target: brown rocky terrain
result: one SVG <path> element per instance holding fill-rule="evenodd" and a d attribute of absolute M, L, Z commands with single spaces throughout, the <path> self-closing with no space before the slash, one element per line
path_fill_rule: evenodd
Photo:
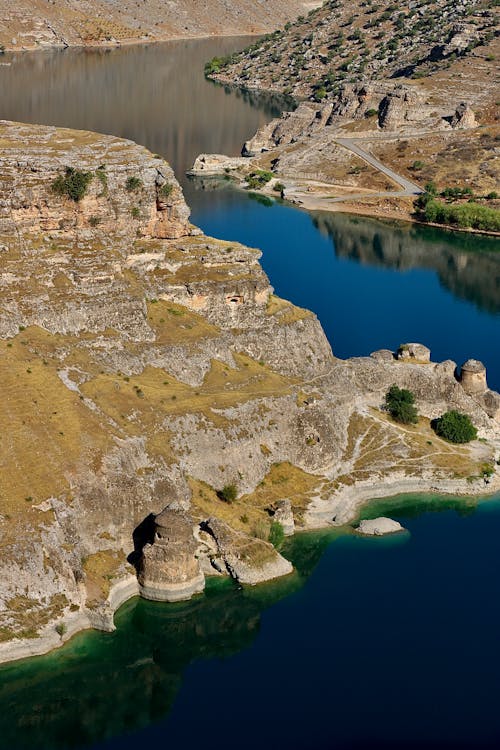
<path fill-rule="evenodd" d="M 411 197 L 431 181 L 439 192 L 449 188 L 467 189 L 467 195 L 446 199 L 459 205 L 472 196 L 481 207 L 499 210 L 498 111 L 499 90 L 498 60 L 500 53 L 498 10 L 495 3 L 478 0 L 428 2 L 424 0 L 407 5 L 365 2 L 344 3 L 334 0 L 272 35 L 268 35 L 241 53 L 212 61 L 207 67 L 208 76 L 226 84 L 288 93 L 301 103 L 296 110 L 265 126 L 245 145 L 243 153 L 254 158 L 242 176 L 256 169 L 272 169 L 277 179 L 285 185 L 287 197 L 309 208 L 336 210 L 348 207 L 366 212 L 410 218 L 413 208 Z M 372 156 L 380 163 L 369 163 Z"/>
<path fill-rule="evenodd" d="M 86 132 L 0 122 L 0 367 L 2 380 L 0 478 L 0 660 L 54 648 L 79 628 L 113 628 L 113 612 L 123 600 L 140 592 L 153 599 L 180 599 L 202 590 L 206 575 L 230 575 L 248 585 L 290 572 L 291 567 L 270 542 L 274 517 L 291 533 L 295 529 L 351 522 L 365 499 L 411 489 L 476 494 L 498 487 L 500 396 L 488 390 L 483 372 L 479 371 L 479 388 L 458 382 L 454 362 L 432 363 L 426 349 L 408 345 L 397 358 L 389 351 L 343 361 L 334 357 L 316 316 L 275 296 L 259 263 L 260 251 L 207 237 L 189 223 L 189 211 L 169 165 L 132 142 Z M 483 439 L 455 447 L 434 435 L 429 422 L 450 407 L 469 414 Z M 421 417 L 417 426 L 397 425 L 381 408 L 386 391 L 393 383 L 413 389 Z"/>
<path fill-rule="evenodd" d="M 129 0 L 59 0 L 51 2 L 47 0 L 0 0 L 0 45 L 13 50 L 34 49 L 43 47 L 125 43 L 136 41 L 155 41 L 173 38 L 218 35 L 258 34 L 271 30 L 319 4 L 300 0 L 213 0 L 201 3 L 196 0 L 176 0 L 170 3 L 159 0 L 144 0 L 140 3 Z"/>

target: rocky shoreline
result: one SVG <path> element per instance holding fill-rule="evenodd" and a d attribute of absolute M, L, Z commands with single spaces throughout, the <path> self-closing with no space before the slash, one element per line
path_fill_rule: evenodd
<path fill-rule="evenodd" d="M 0 659 L 7 660 L 51 650 L 83 627 L 112 631 L 114 610 L 133 595 L 170 602 L 190 597 L 203 589 L 206 575 L 227 575 L 248 586 L 290 573 L 292 568 L 273 543 L 274 533 L 350 523 L 363 500 L 402 491 L 495 492 L 498 487 L 500 396 L 488 388 L 485 368 L 479 363 L 432 362 L 428 348 L 414 343 L 346 360 L 336 359 L 315 315 L 275 296 L 259 263 L 260 251 L 205 236 L 189 222 L 189 210 L 170 166 L 133 142 L 88 132 L 0 122 L 0 166 L 3 176 L 0 198 L 0 367 L 6 395 L 0 404 L 0 420 L 9 428 L 0 466 Z M 453 446 L 435 435 L 430 422 L 450 408 L 469 414 L 481 438 L 467 446 Z M 421 419 L 412 427 L 395 424 L 383 409 L 384 395 L 393 384 L 413 390 Z"/>
<path fill-rule="evenodd" d="M 51 624 L 34 640 L 15 640 L 0 644 L 0 664 L 43 655 L 63 647 L 76 635 L 87 630 L 96 629 L 111 633 L 115 630 L 114 615 L 126 602 L 141 595 L 136 575 L 129 575 L 125 578 L 115 583 L 111 589 L 106 604 L 106 618 L 102 619 L 80 612 L 65 617 L 60 623 L 64 625 L 64 631 L 60 636 Z M 361 508 L 375 500 L 396 498 L 402 494 L 416 494 L 424 497 L 434 494 L 456 496 L 467 498 L 495 499 L 500 494 L 500 476 L 496 476 L 494 486 L 489 486 L 486 493 L 484 483 L 473 487 L 445 482 L 439 483 L 422 480 L 397 482 L 389 486 L 385 484 L 366 486 L 345 491 L 340 503 L 345 502 L 347 507 L 343 511 L 346 520 L 341 524 L 348 526 L 357 516 Z M 312 531 L 332 527 L 331 521 L 320 522 L 320 514 L 330 515 L 333 508 L 327 511 L 311 510 L 308 525 L 302 531 Z M 399 530 L 394 527 L 390 530 L 386 528 L 383 533 L 394 533 Z M 291 564 L 284 574 L 292 571 Z M 367 535 L 378 534 L 370 530 Z M 188 598 L 195 592 L 189 592 Z M 335 508 L 340 508 L 338 503 Z"/>

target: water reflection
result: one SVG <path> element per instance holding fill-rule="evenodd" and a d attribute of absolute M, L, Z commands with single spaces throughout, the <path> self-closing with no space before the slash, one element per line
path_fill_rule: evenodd
<path fill-rule="evenodd" d="M 289 543 L 287 554 L 293 558 L 298 572 L 282 580 L 253 589 L 243 590 L 226 581 L 216 581 L 205 594 L 187 603 L 164 605 L 136 599 L 123 606 L 116 618 L 117 632 L 110 636 L 94 632 L 78 635 L 60 652 L 0 668 L 0 735 L 3 747 L 52 750 L 84 747 L 146 727 L 166 716 L 170 710 L 182 683 L 184 671 L 190 663 L 202 659 L 225 659 L 249 647 L 259 632 L 262 612 L 300 587 L 320 560 L 325 548 L 335 536 L 334 531 L 305 535 Z"/>
<path fill-rule="evenodd" d="M 457 297 L 474 303 L 478 309 L 496 314 L 500 312 L 500 268 L 499 243 L 497 238 L 482 236 L 472 236 L 456 232 L 449 232 L 431 227 L 391 223 L 355 216 L 317 212 L 312 215 L 314 226 L 324 235 L 332 240 L 337 256 L 365 264 L 403 271 L 418 268 L 425 268 L 435 270 L 442 285 Z"/>
<path fill-rule="evenodd" d="M 12 66 L 0 67 L 0 88 L 2 92 L 0 118 L 26 122 L 57 125 L 98 131 L 132 139 L 168 159 L 180 180 L 200 152 L 238 154 L 244 141 L 266 122 L 276 116 L 290 104 L 276 96 L 230 89 L 205 80 L 203 70 L 206 61 L 216 55 L 224 55 L 247 45 L 248 36 L 218 39 L 185 40 L 155 45 L 134 46 L 110 50 L 87 49 L 73 50 L 49 50 L 38 53 L 5 56 Z"/>

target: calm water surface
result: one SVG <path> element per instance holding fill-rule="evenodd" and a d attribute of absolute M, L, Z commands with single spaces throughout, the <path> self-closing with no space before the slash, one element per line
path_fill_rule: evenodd
<path fill-rule="evenodd" d="M 286 580 L 250 591 L 215 581 L 205 594 L 186 604 L 165 606 L 134 600 L 118 612 L 116 634 L 80 634 L 62 652 L 0 668 L 0 747 L 52 750 L 67 748 L 135 748 L 150 742 L 161 748 L 220 748 L 493 747 L 499 745 L 500 633 L 499 549 L 500 501 L 469 508 L 440 500 L 419 511 L 423 499 L 409 498 L 389 510 L 409 528 L 409 534 L 388 540 L 365 540 L 332 532 L 298 537 L 286 548 L 298 571 Z M 276 203 L 269 208 L 214 181 L 188 182 L 183 174 L 200 151 L 238 154 L 242 142 L 284 106 L 277 100 L 225 91 L 202 79 L 206 59 L 242 46 L 246 40 L 225 39 L 102 51 L 48 52 L 14 57 L 11 67 L 0 67 L 0 117 L 97 130 L 131 138 L 168 157 L 182 182 L 196 222 L 208 233 L 263 248 L 263 264 L 279 294 L 316 311 L 338 356 L 358 355 L 413 339 L 430 345 L 436 359 L 478 357 L 488 365 L 490 384 L 500 389 L 500 258 L 497 241 L 343 215 L 307 214 Z M 374 515 L 388 509 L 378 506 L 369 511 Z"/>

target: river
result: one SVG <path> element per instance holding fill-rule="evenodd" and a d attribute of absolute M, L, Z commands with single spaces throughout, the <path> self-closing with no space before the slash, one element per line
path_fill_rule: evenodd
<path fill-rule="evenodd" d="M 500 599 L 498 586 L 500 503 L 489 501 L 479 505 L 408 498 L 390 503 L 389 513 L 402 520 L 409 533 L 391 540 L 365 540 L 337 532 L 299 535 L 286 549 L 298 571 L 289 579 L 254 589 L 241 589 L 228 582 L 212 582 L 206 594 L 186 604 L 162 605 L 133 600 L 119 610 L 116 634 L 85 633 L 76 637 L 61 652 L 0 668 L 0 745 L 13 749 L 136 748 L 144 743 L 176 748 L 260 748 L 492 747 L 500 744 L 500 717 L 496 706 L 500 687 Z M 246 39 L 183 41 L 115 50 L 49 51 L 3 58 L 12 65 L 0 67 L 1 118 L 90 129 L 131 138 L 169 159 L 182 183 L 195 221 L 207 233 L 261 247 L 263 265 L 278 293 L 317 312 L 337 356 L 363 355 L 379 347 L 397 347 L 402 341 L 420 341 L 430 346 L 435 359 L 476 357 L 486 362 L 491 387 L 500 388 L 500 261 L 497 240 L 340 214 L 308 214 L 277 202 L 268 207 L 215 181 L 190 182 L 183 175 L 199 152 L 238 153 L 244 140 L 285 105 L 274 98 L 227 91 L 203 79 L 203 64 L 208 58 L 242 46 Z M 379 505 L 368 512 L 388 510 Z"/>

